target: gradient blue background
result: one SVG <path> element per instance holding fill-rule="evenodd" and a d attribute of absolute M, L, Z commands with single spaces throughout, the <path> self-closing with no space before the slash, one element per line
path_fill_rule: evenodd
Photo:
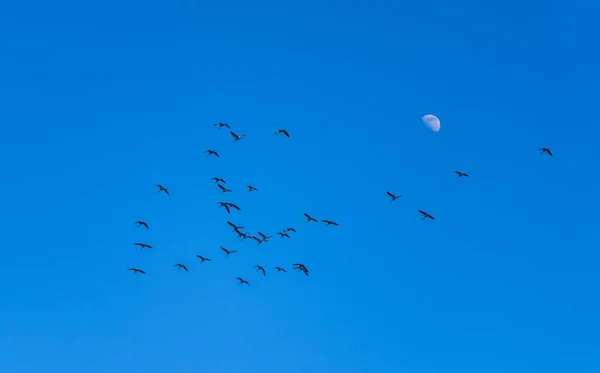
<path fill-rule="evenodd" d="M 0 6 L 0 196 L 0 371 L 8 373 L 73 372 L 262 372 L 371 372 L 447 373 L 600 372 L 600 260 L 596 210 L 600 203 L 599 132 L 596 114 L 599 80 L 596 17 L 600 9 L 596 1 L 413 2 L 286 2 L 114 1 L 4 1 Z M 227 215 L 214 204 L 222 196 L 209 178 L 222 176 L 236 192 L 229 197 L 244 209 L 230 216 L 234 222 L 272 234 L 290 224 L 299 230 L 291 241 L 259 246 L 238 242 L 226 223 Z M 295 272 L 261 278 L 251 267 L 285 265 L 302 260 L 312 272 L 310 278 Z M 211 126 L 224 120 L 249 137 L 233 145 L 228 134 Z M 436 134 L 424 127 L 419 118 L 428 112 L 440 116 L 443 128 Z M 338 228 L 304 224 L 304 212 L 341 223 Z M 133 241 L 149 242 L 156 249 L 144 252 L 132 246 Z M 146 269 L 148 276 L 136 276 L 124 270 L 132 265 Z M 219 245 L 241 251 L 224 261 Z M 292 139 L 271 136 L 280 126 L 289 129 Z M 221 159 L 206 158 L 202 152 L 209 147 L 220 151 Z M 157 195 L 154 184 L 167 185 L 172 196 Z M 437 221 L 422 221 L 416 209 L 429 211 Z M 239 288 L 234 277 L 244 275 L 253 286 Z M 152 225 L 149 232 L 133 227 L 139 218 Z M 405 195 L 390 205 L 385 190 Z M 213 257 L 213 263 L 200 265 L 196 253 Z M 544 145 L 555 151 L 552 158 L 536 153 Z M 455 168 L 472 174 L 470 179 L 455 179 Z M 179 261 L 190 266 L 189 274 L 171 267 Z M 248 182 L 261 190 L 254 195 L 242 191 Z"/>

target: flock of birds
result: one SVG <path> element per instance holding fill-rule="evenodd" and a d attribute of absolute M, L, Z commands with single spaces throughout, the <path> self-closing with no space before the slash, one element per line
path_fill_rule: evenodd
<path fill-rule="evenodd" d="M 272 237 L 265 234 L 259 231 L 254 235 L 244 232 L 245 227 L 237 225 L 228 220 L 226 222 L 233 230 L 241 240 L 254 240 L 259 245 L 269 241 Z M 218 129 L 228 128 L 234 143 L 246 138 L 246 134 L 239 135 L 232 130 L 229 124 L 220 122 L 213 125 Z M 336 221 L 324 219 L 317 219 L 307 213 L 303 213 L 307 223 L 316 223 L 321 222 L 328 226 L 340 226 Z M 224 209 L 229 215 L 234 210 L 239 211 L 242 209 L 237 205 L 230 202 L 218 201 L 217 204 Z M 213 176 L 212 180 L 221 191 L 223 193 L 229 193 L 233 191 L 226 187 L 227 182 L 222 178 Z M 293 227 L 288 227 L 276 234 L 282 239 L 284 238 L 291 239 L 290 233 L 298 233 Z M 310 272 L 303 263 L 293 263 L 292 268 L 297 271 L 301 272 L 308 276 Z M 160 184 L 156 184 L 157 193 L 162 193 L 166 195 L 170 195 L 168 189 Z M 395 201 L 403 196 L 387 191 L 385 192 L 390 199 L 390 203 Z M 435 220 L 435 217 L 425 211 L 419 209 L 418 212 L 422 215 L 423 219 Z M 233 254 L 237 253 L 237 250 L 230 250 L 220 245 L 220 250 L 228 257 Z M 285 129 L 280 129 L 274 132 L 274 135 L 281 135 L 291 139 L 289 132 Z M 135 223 L 139 228 L 151 229 L 146 221 L 140 220 Z M 143 249 L 153 249 L 151 245 L 141 242 L 135 242 L 134 245 Z M 220 157 L 219 153 L 213 149 L 209 149 L 204 152 L 208 156 Z M 252 268 L 266 276 L 267 272 L 262 265 L 256 265 Z M 213 260 L 203 255 L 196 254 L 201 263 L 210 262 Z M 133 267 L 126 270 L 144 275 L 147 273 L 142 269 Z M 187 266 L 181 263 L 177 263 L 173 266 L 179 269 L 188 272 L 189 270 Z M 242 277 L 236 277 L 240 285 L 251 285 L 248 281 Z M 553 156 L 552 152 L 549 148 L 543 147 L 537 151 Z M 458 178 L 469 177 L 469 174 L 459 171 L 454 171 Z M 259 189 L 251 185 L 247 185 L 247 192 L 258 192 Z M 276 266 L 272 268 L 278 272 L 287 272 L 284 267 Z"/>
<path fill-rule="evenodd" d="M 256 241 L 258 245 L 269 241 L 272 237 L 265 234 L 259 231 L 254 235 L 244 232 L 245 227 L 237 225 L 228 220 L 227 223 L 233 230 L 237 234 L 239 239 L 244 240 L 250 239 Z M 225 128 L 229 129 L 234 143 L 246 137 L 246 134 L 239 135 L 232 131 L 230 125 L 226 123 L 217 123 L 213 125 L 218 129 Z M 233 191 L 226 187 L 227 182 L 223 178 L 217 177 L 211 178 L 222 193 L 229 193 Z M 216 203 L 230 215 L 233 209 L 239 211 L 242 209 L 237 205 L 230 202 L 220 201 Z M 296 229 L 289 226 L 276 234 L 281 238 L 291 239 L 290 233 L 297 233 Z M 302 263 L 293 263 L 292 268 L 309 276 L 309 269 Z M 170 194 L 167 188 L 161 184 L 156 184 L 157 193 L 162 193 L 169 196 Z M 150 230 L 149 224 L 145 220 L 140 220 L 135 222 L 138 228 L 143 228 Z M 228 257 L 233 254 L 237 253 L 237 250 L 230 249 L 220 246 L 220 250 Z M 274 135 L 282 135 L 288 138 L 292 137 L 286 129 L 280 129 L 274 132 Z M 134 245 L 142 249 L 153 249 L 153 246 L 142 242 L 135 242 Z M 211 262 L 212 258 L 197 254 L 196 256 L 200 263 Z M 339 224 L 333 220 L 321 219 L 320 221 L 327 226 L 338 226 Z M 319 222 L 319 220 L 306 213 L 303 214 L 306 219 L 306 223 L 313 222 Z M 209 149 L 204 152 L 208 156 L 220 157 L 219 153 L 215 150 Z M 146 271 L 140 268 L 133 267 L 126 270 L 144 275 Z M 189 269 L 185 264 L 177 263 L 173 266 L 188 273 Z M 255 265 L 256 272 L 261 272 L 265 277 L 267 272 L 263 265 Z M 241 277 L 236 277 L 240 285 L 250 285 L 249 281 Z M 251 185 L 247 185 L 247 192 L 258 192 L 259 189 Z M 280 266 L 276 266 L 272 268 L 278 272 L 287 272 L 285 268 Z"/>

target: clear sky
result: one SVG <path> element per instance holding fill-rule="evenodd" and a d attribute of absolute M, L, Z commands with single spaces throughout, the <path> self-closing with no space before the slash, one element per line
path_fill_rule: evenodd
<path fill-rule="evenodd" d="M 600 133 L 595 115 L 600 81 L 596 1 L 417 1 L 411 2 L 277 1 L 24 1 L 3 1 L 0 6 L 0 251 L 0 371 L 7 373 L 83 372 L 340 373 L 443 373 L 600 372 L 600 248 L 595 215 L 600 202 Z M 290 225 L 299 231 L 288 241 L 276 239 L 261 246 L 237 240 L 227 220 L 271 235 Z M 228 216 L 215 202 L 224 198 L 210 179 L 224 177 L 233 191 L 227 198 L 243 209 Z M 222 120 L 247 137 L 238 143 L 211 125 Z M 443 126 L 438 134 L 427 129 L 419 119 L 428 112 L 439 116 Z M 339 228 L 304 223 L 303 212 L 339 222 Z M 289 268 L 293 262 L 304 262 L 311 272 L 309 278 Z M 277 128 L 288 128 L 292 139 L 272 135 Z M 240 251 L 225 260 L 219 245 Z M 433 214 L 436 221 L 421 220 L 417 208 Z M 155 247 L 145 252 L 132 245 L 139 240 Z M 206 158 L 204 149 L 217 149 L 221 159 Z M 171 196 L 155 193 L 158 182 L 169 189 Z M 266 278 L 253 270 L 255 263 L 267 267 Z M 276 265 L 288 267 L 288 274 L 277 274 L 270 270 Z M 129 267 L 144 268 L 146 277 L 125 271 Z M 385 190 L 404 195 L 391 204 Z M 149 222 L 149 232 L 134 226 L 139 219 Z M 175 262 L 189 265 L 189 274 L 172 267 Z M 237 286 L 236 276 L 247 278 L 251 287 Z M 209 256 L 214 261 L 201 265 L 195 254 Z M 539 147 L 550 147 L 555 157 L 537 153 Z M 471 177 L 457 180 L 454 170 L 466 171 Z M 255 193 L 244 192 L 246 183 L 261 189 Z"/>

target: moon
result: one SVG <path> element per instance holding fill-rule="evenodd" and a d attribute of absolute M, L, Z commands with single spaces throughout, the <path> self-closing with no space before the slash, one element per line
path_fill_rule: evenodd
<path fill-rule="evenodd" d="M 428 114 L 422 117 L 422 119 L 423 123 L 433 131 L 437 133 L 440 129 L 441 124 L 439 118 L 432 114 Z"/>

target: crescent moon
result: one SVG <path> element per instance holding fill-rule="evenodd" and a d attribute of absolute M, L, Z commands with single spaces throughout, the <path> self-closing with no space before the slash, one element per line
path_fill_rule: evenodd
<path fill-rule="evenodd" d="M 441 124 L 439 118 L 436 116 L 432 114 L 428 114 L 422 117 L 422 119 L 423 123 L 433 131 L 437 133 L 440 129 Z"/>

